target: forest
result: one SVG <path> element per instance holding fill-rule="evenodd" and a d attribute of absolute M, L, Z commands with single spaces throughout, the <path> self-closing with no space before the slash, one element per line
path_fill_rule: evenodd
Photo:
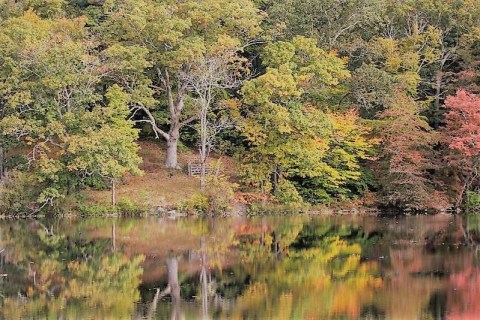
<path fill-rule="evenodd" d="M 171 176 L 184 171 L 184 154 L 194 154 L 200 167 L 197 192 L 178 206 L 187 211 L 229 211 L 231 202 L 262 203 L 289 206 L 329 206 L 346 204 L 419 211 L 435 211 L 456 208 L 480 208 L 480 0 L 69 0 L 0 0 L 0 212 L 17 213 L 63 212 L 85 208 L 87 190 L 111 190 L 111 204 L 117 206 L 115 189 L 126 183 L 126 177 L 150 175 L 142 166 L 142 142 L 153 141 L 154 151 L 165 156 L 157 165 Z M 234 163 L 235 174 L 228 174 L 218 167 L 224 158 Z M 182 189 L 159 179 L 154 189 Z M 123 209 L 135 207 L 135 201 L 122 201 Z"/>

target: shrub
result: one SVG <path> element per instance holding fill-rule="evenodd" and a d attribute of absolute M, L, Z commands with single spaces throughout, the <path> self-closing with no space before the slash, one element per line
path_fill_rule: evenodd
<path fill-rule="evenodd" d="M 188 214 L 206 214 L 208 211 L 208 198 L 205 194 L 201 193 L 196 193 L 188 199 L 181 202 L 178 206 L 178 210 L 184 212 Z"/>
<path fill-rule="evenodd" d="M 116 206 L 109 204 L 99 203 L 84 205 L 79 205 L 79 213 L 83 215 L 96 216 L 101 216 L 115 214 L 117 215 L 128 216 L 140 215 L 147 211 L 145 206 L 134 202 L 128 199 L 123 199 L 118 202 Z"/>
<path fill-rule="evenodd" d="M 118 208 L 110 204 L 106 204 L 97 203 L 93 204 L 81 205 L 79 207 L 79 213 L 83 215 L 94 216 L 99 216 L 113 214 L 117 213 Z"/>
<path fill-rule="evenodd" d="M 480 210 L 480 192 L 471 191 L 467 191 L 466 196 L 466 206 L 467 210 L 472 211 L 476 211 Z"/>
<path fill-rule="evenodd" d="M 142 204 L 137 203 L 129 199 L 121 199 L 117 204 L 117 212 L 122 215 L 128 215 L 132 216 L 136 215 L 140 215 L 146 212 L 147 210 L 146 206 Z"/>
<path fill-rule="evenodd" d="M 35 188 L 35 182 L 31 176 L 25 173 L 14 171 L 12 171 L 9 178 L 3 185 L 0 200 L 0 212 L 6 215 L 10 215 L 33 214 L 39 210 L 39 205 L 35 200 L 38 195 Z"/>
<path fill-rule="evenodd" d="M 221 215 L 227 214 L 228 212 L 232 210 L 231 204 L 234 199 L 234 191 L 235 185 L 230 183 L 224 175 L 211 175 L 207 177 L 207 182 L 205 190 L 193 195 L 192 197 L 187 200 L 181 202 L 178 207 L 179 210 L 189 214 Z"/>
<path fill-rule="evenodd" d="M 277 189 L 275 195 L 275 197 L 280 203 L 285 205 L 299 203 L 297 204 L 301 204 L 303 203 L 303 199 L 302 198 L 293 184 L 289 181 L 285 179 L 281 179 L 283 180 L 278 184 Z"/>

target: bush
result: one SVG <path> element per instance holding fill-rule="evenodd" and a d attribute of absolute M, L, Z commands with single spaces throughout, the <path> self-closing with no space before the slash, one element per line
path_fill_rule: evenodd
<path fill-rule="evenodd" d="M 133 201 L 129 199 L 121 199 L 117 204 L 117 212 L 122 215 L 128 215 L 130 216 L 141 215 L 147 211 L 147 208 L 142 204 L 136 203 Z"/>
<path fill-rule="evenodd" d="M 205 194 L 201 193 L 197 193 L 188 199 L 181 202 L 178 207 L 178 210 L 184 212 L 188 214 L 206 214 L 208 211 L 208 198 Z"/>
<path fill-rule="evenodd" d="M 123 199 L 118 202 L 116 206 L 110 204 L 98 203 L 86 205 L 79 205 L 79 213 L 83 215 L 94 216 L 102 216 L 114 214 L 118 215 L 127 216 L 131 216 L 140 215 L 147 211 L 145 206 L 138 204 L 128 199 Z"/>
<path fill-rule="evenodd" d="M 181 202 L 178 207 L 178 210 L 182 211 L 188 214 L 222 215 L 226 214 L 232 210 L 231 204 L 234 199 L 234 191 L 235 185 L 230 183 L 225 176 L 221 175 L 217 176 L 212 175 L 207 177 L 207 183 L 205 188 L 202 192 L 195 194 L 189 199 Z"/>
<path fill-rule="evenodd" d="M 293 184 L 289 181 L 285 179 L 282 179 L 280 183 L 278 184 L 277 189 L 275 193 L 275 197 L 282 205 L 296 204 L 296 203 L 300 204 L 304 203 L 302 198 Z"/>
<path fill-rule="evenodd" d="M 479 211 L 480 209 L 480 192 L 471 191 L 467 191 L 466 196 L 466 206 L 467 210 L 475 211 Z"/>
<path fill-rule="evenodd" d="M 80 205 L 78 209 L 80 214 L 84 215 L 93 216 L 100 216 L 112 214 L 116 214 L 118 209 L 110 204 L 106 204 L 96 203 L 94 204 Z"/>
<path fill-rule="evenodd" d="M 0 203 L 0 213 L 7 215 L 17 215 L 34 214 L 39 208 L 38 204 L 35 200 L 38 195 L 35 187 L 35 182 L 29 174 L 13 171 L 8 179 L 2 188 Z"/>

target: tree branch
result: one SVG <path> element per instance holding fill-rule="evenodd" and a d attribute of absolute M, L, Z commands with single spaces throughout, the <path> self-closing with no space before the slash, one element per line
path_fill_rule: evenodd
<path fill-rule="evenodd" d="M 166 141 L 170 138 L 169 134 L 162 130 L 156 125 L 156 121 L 152 113 L 146 107 L 141 104 L 139 104 L 135 107 L 145 112 L 148 118 L 148 120 L 135 120 L 133 121 L 138 123 L 142 122 L 146 122 L 150 124 L 155 133 L 158 139 L 158 135 L 161 135 Z"/>

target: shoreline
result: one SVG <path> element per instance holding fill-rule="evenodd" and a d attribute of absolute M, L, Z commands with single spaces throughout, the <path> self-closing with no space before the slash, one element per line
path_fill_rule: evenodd
<path fill-rule="evenodd" d="M 153 207 L 145 211 L 137 214 L 111 213 L 103 214 L 68 213 L 62 214 L 34 214 L 10 215 L 0 214 L 0 220 L 21 219 L 63 218 L 69 219 L 84 218 L 137 218 L 160 217 L 171 219 L 184 218 L 217 218 L 240 217 L 269 216 L 282 216 L 303 215 L 332 217 L 337 216 L 381 217 L 417 216 L 420 215 L 458 215 L 466 213 L 460 210 L 444 210 L 433 212 L 410 211 L 397 209 L 364 208 L 346 209 L 332 208 L 304 210 L 300 210 L 296 212 L 290 212 L 287 210 L 276 210 L 268 212 L 250 212 L 246 209 L 240 211 L 234 210 L 225 214 L 190 214 L 174 209 L 162 207 Z"/>

